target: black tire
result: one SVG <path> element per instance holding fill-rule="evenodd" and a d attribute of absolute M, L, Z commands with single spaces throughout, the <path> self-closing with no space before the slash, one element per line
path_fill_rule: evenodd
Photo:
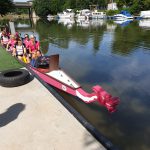
<path fill-rule="evenodd" d="M 4 87 L 15 87 L 23 85 L 29 82 L 30 80 L 30 75 L 28 71 L 24 69 L 18 69 L 14 70 L 8 70 L 0 73 L 0 85 Z"/>

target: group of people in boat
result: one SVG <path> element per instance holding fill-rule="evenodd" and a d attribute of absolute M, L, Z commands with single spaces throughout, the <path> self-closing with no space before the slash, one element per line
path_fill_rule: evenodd
<path fill-rule="evenodd" d="M 0 42 L 2 46 L 6 48 L 7 51 L 11 52 L 12 56 L 16 56 L 19 60 L 24 61 L 26 63 L 31 63 L 32 61 L 33 60 L 41 56 L 42 56 L 42 54 L 40 50 L 40 45 L 39 41 L 37 41 L 35 36 L 33 35 L 31 35 L 25 34 L 23 38 L 16 32 L 15 34 L 10 34 L 10 32 L 6 29 L 8 28 L 3 28 L 3 29 L 0 34 Z"/>

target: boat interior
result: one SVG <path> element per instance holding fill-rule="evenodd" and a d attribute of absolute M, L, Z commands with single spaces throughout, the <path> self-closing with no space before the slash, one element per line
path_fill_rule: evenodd
<path fill-rule="evenodd" d="M 43 67 L 42 64 L 38 65 L 38 67 L 36 69 L 41 72 L 44 73 L 45 73 L 53 78 L 54 78 L 60 82 L 61 82 L 73 88 L 78 88 L 81 86 L 77 83 L 75 82 L 77 81 L 75 81 L 68 75 L 62 70 L 60 69 L 59 64 L 59 55 L 57 54 L 55 55 L 53 55 L 45 57 L 45 58 L 47 62 L 48 63 L 43 63 Z"/>

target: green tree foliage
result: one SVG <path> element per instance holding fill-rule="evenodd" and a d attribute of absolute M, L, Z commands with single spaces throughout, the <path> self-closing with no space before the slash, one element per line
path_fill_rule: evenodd
<path fill-rule="evenodd" d="M 82 9 L 89 8 L 89 4 L 90 4 L 88 0 L 81 0 L 83 1 L 79 0 L 76 0 L 76 3 L 75 4 L 77 9 Z"/>
<path fill-rule="evenodd" d="M 29 10 L 25 8 L 17 8 L 13 10 L 12 13 L 19 14 L 17 15 L 24 14 L 28 14 L 29 12 Z"/>
<path fill-rule="evenodd" d="M 71 8 L 76 10 L 77 9 L 85 9 L 89 8 L 89 5 L 91 5 L 95 4 L 99 6 L 99 8 L 106 8 L 107 4 L 107 0 L 34 0 L 33 3 L 33 8 L 34 8 L 37 15 L 41 17 L 44 16 L 48 15 L 49 13 L 52 14 L 57 14 L 57 12 L 61 12 L 65 9 L 67 8 Z"/>
<path fill-rule="evenodd" d="M 136 14 L 143 10 L 149 10 L 150 8 L 150 0 L 116 0 L 117 5 L 119 9 L 122 9 L 123 7 L 127 7 L 130 12 Z"/>
<path fill-rule="evenodd" d="M 0 0 L 0 15 L 3 16 L 10 12 L 11 12 L 14 7 L 13 4 L 13 0 Z"/>
<path fill-rule="evenodd" d="M 56 13 L 62 11 L 64 2 L 63 0 L 51 0 L 50 2 L 49 9 L 49 13 L 52 14 L 58 14 Z"/>
<path fill-rule="evenodd" d="M 33 3 L 33 7 L 36 13 L 39 17 L 43 17 L 48 15 L 50 11 L 50 3 L 51 5 L 50 0 L 34 0 Z"/>
<path fill-rule="evenodd" d="M 107 8 L 107 4 L 112 1 L 110 0 L 35 0 L 33 1 L 35 12 L 36 10 L 37 15 L 41 17 L 50 14 L 57 14 L 57 12 L 62 12 L 64 9 L 69 8 L 76 10 L 85 9 L 85 8 L 88 9 L 90 8 L 90 5 L 97 5 L 98 7 L 98 9 L 103 9 Z M 114 0 L 114 2 L 116 2 L 119 9 L 127 9 L 132 13 L 136 14 L 140 12 L 142 10 L 149 10 L 150 6 L 150 0 Z"/>

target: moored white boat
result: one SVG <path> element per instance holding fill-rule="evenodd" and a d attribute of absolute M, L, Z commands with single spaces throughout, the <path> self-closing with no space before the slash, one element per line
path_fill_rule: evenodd
<path fill-rule="evenodd" d="M 72 9 L 67 9 L 65 10 L 61 13 L 59 13 L 57 14 L 58 18 L 62 19 L 65 18 L 74 18 L 75 14 Z"/>
<path fill-rule="evenodd" d="M 79 21 L 80 18 L 80 20 L 89 19 L 89 17 L 91 14 L 90 10 L 88 9 L 84 9 L 79 11 L 78 12 L 76 16 L 76 17 Z"/>
<path fill-rule="evenodd" d="M 106 17 L 106 13 L 104 12 L 100 12 L 97 10 L 93 11 L 92 10 L 90 17 L 92 19 L 105 19 Z"/>
<path fill-rule="evenodd" d="M 54 16 L 49 14 L 48 16 L 47 14 L 47 20 L 50 21 L 54 20 L 55 17 Z"/>

